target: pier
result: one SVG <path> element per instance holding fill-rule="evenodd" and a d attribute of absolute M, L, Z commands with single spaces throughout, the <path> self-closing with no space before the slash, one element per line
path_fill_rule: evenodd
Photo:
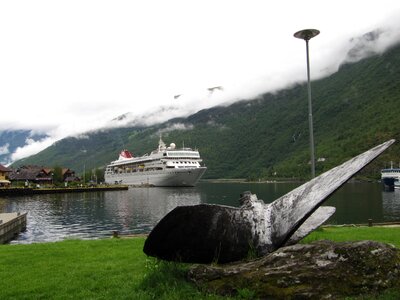
<path fill-rule="evenodd" d="M 0 213 L 0 244 L 2 244 L 6 243 L 11 240 L 18 235 L 18 234 L 26 229 L 27 219 L 27 213 Z"/>

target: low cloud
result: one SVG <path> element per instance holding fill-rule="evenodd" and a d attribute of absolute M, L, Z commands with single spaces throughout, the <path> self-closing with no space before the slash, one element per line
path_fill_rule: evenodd
<path fill-rule="evenodd" d="M 0 155 L 1 155 L 9 154 L 9 143 L 4 144 L 6 145 L 0 146 Z"/>
<path fill-rule="evenodd" d="M 28 157 L 35 154 L 52 145 L 55 141 L 53 138 L 49 137 L 36 141 L 30 138 L 26 139 L 26 142 L 25 146 L 19 147 L 12 153 L 11 158 L 12 162 L 14 162 L 20 159 Z"/>
<path fill-rule="evenodd" d="M 158 132 L 159 134 L 166 133 L 174 131 L 180 131 L 191 130 L 195 127 L 191 124 L 177 123 L 172 123 L 174 124 L 169 124 L 166 128 L 160 129 Z"/>
<path fill-rule="evenodd" d="M 89 137 L 88 133 L 83 133 L 81 134 L 80 134 L 73 136 L 77 139 L 89 139 Z"/>
<path fill-rule="evenodd" d="M 123 127 L 132 127 L 136 126 L 140 127 L 142 126 L 146 127 L 162 123 L 175 118 L 187 117 L 188 116 L 195 113 L 203 107 L 201 106 L 191 105 L 187 102 L 182 100 L 183 101 L 176 101 L 176 103 L 166 106 L 161 106 L 149 109 L 143 112 L 139 113 L 128 112 L 115 118 L 106 124 L 100 130 Z"/>
<path fill-rule="evenodd" d="M 385 30 L 381 29 L 377 29 L 373 31 L 367 33 L 361 36 L 362 37 L 352 38 L 349 43 L 349 47 L 351 47 L 347 53 L 346 57 L 343 62 L 353 63 L 359 61 L 364 58 L 374 55 L 383 53 L 385 50 L 395 43 L 400 43 L 400 33 L 399 28 L 395 29 L 394 28 L 390 29 L 388 28 Z"/>

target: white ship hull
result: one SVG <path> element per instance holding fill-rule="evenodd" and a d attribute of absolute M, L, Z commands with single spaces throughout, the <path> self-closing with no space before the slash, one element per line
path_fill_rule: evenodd
<path fill-rule="evenodd" d="M 115 174 L 105 174 L 105 182 L 109 184 L 119 183 L 120 184 L 133 185 L 137 186 L 144 185 L 160 186 L 165 187 L 172 186 L 176 187 L 185 186 L 195 186 L 198 182 L 206 170 L 206 167 L 201 167 L 197 168 L 193 168 L 177 169 L 179 168 L 159 170 L 138 172 Z"/>
<path fill-rule="evenodd" d="M 206 170 L 206 167 L 202 167 L 200 164 L 202 160 L 198 151 L 190 148 L 177 148 L 173 142 L 168 148 L 160 137 L 158 149 L 139 157 L 135 157 L 127 150 L 122 150 L 118 160 L 112 162 L 106 167 L 105 174 L 105 182 L 109 184 L 122 184 L 139 186 L 143 185 L 160 186 L 172 186 L 176 187 L 195 186 Z"/>

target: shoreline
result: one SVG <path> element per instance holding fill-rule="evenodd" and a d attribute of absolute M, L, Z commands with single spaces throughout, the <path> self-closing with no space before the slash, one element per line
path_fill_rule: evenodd
<path fill-rule="evenodd" d="M 243 178 L 226 179 L 224 178 L 219 178 L 215 179 L 201 179 L 200 182 L 217 183 L 253 183 L 253 184 L 258 183 L 262 184 L 269 183 L 305 183 L 309 181 L 310 179 L 309 180 L 305 179 L 287 179 L 283 178 L 277 179 L 271 180 L 273 179 L 267 179 L 255 181 L 248 181 L 247 179 Z M 380 180 L 357 178 L 352 178 L 345 183 L 380 183 Z"/>
<path fill-rule="evenodd" d="M 124 186 L 120 185 L 120 186 L 88 187 L 78 187 L 56 188 L 40 188 L 36 189 L 32 188 L 0 188 L 0 196 L 6 195 L 7 196 L 35 195 L 36 194 L 46 194 L 69 193 L 77 193 L 88 192 L 107 191 L 111 191 L 128 190 L 128 186 Z"/>
<path fill-rule="evenodd" d="M 242 183 L 240 184 L 249 183 L 261 183 L 259 184 L 266 183 L 300 183 L 307 182 L 304 180 L 289 179 L 287 180 L 269 180 L 251 181 L 246 180 L 248 179 L 241 178 L 237 178 L 239 179 L 201 179 L 200 182 L 217 183 Z"/>

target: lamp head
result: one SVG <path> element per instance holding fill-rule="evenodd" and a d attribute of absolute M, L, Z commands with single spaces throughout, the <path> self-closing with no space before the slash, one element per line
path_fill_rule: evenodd
<path fill-rule="evenodd" d="M 305 30 L 301 30 L 295 33 L 294 32 L 294 37 L 305 40 L 307 41 L 316 36 L 320 33 L 320 31 L 316 29 L 303 29 Z"/>

